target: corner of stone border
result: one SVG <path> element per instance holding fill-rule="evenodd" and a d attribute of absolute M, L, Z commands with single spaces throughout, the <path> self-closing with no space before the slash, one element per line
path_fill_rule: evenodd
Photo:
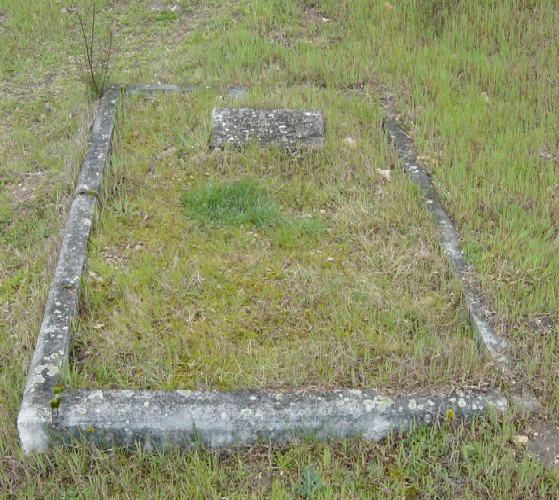
<path fill-rule="evenodd" d="M 48 449 L 50 440 L 47 432 L 48 426 L 50 426 L 52 417 L 49 411 L 32 404 L 27 403 L 24 396 L 24 401 L 19 412 L 17 422 L 18 430 L 21 446 L 26 456 L 36 453 L 42 453 Z"/>

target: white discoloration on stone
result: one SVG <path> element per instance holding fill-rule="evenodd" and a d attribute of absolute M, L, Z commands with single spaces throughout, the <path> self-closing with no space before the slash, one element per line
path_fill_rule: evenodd
<path fill-rule="evenodd" d="M 466 401 L 462 398 L 461 397 L 458 401 L 458 406 L 462 408 L 466 407 L 467 405 Z"/>
<path fill-rule="evenodd" d="M 34 375 L 32 379 L 32 383 L 33 385 L 37 384 L 41 384 L 45 382 L 45 378 L 41 375 L 39 373 L 38 375 Z"/>
<path fill-rule="evenodd" d="M 365 410 L 366 412 L 370 412 L 374 409 L 375 405 L 373 400 L 369 399 L 365 399 L 363 402 L 365 406 Z"/>
<path fill-rule="evenodd" d="M 244 417 L 248 417 L 252 415 L 252 410 L 248 408 L 244 408 L 239 411 L 240 415 Z"/>
<path fill-rule="evenodd" d="M 352 389 L 348 391 L 350 394 L 357 395 L 361 395 L 362 393 L 362 391 L 358 389 Z"/>
<path fill-rule="evenodd" d="M 383 411 L 387 409 L 393 405 L 393 401 L 391 398 L 382 396 L 378 396 L 373 399 L 378 410 Z"/>
<path fill-rule="evenodd" d="M 102 399 L 104 398 L 102 390 L 94 390 L 88 397 L 88 399 Z"/>
<path fill-rule="evenodd" d="M 381 412 L 385 411 L 394 404 L 392 398 L 381 396 L 376 396 L 373 400 L 369 399 L 365 399 L 363 402 L 365 406 L 365 411 L 370 412 L 374 410 L 377 410 Z"/>
<path fill-rule="evenodd" d="M 376 417 L 371 423 L 369 427 L 362 435 L 366 438 L 375 441 L 379 441 L 385 437 L 390 431 L 393 427 L 393 424 L 387 419 L 380 417 Z"/>
<path fill-rule="evenodd" d="M 192 391 L 190 390 L 177 390 L 176 392 L 182 396 L 188 398 L 192 395 Z"/>
<path fill-rule="evenodd" d="M 411 400 L 409 406 L 407 407 L 411 410 L 422 410 L 424 409 L 424 405 L 420 403 L 419 403 L 415 400 Z"/>
<path fill-rule="evenodd" d="M 49 377 L 53 377 L 59 373 L 59 367 L 53 364 L 49 363 L 44 363 L 46 364 L 41 364 L 35 367 L 35 373 L 41 373 L 45 370 L 47 370 L 47 374 Z M 53 353 L 56 354 L 58 353 Z"/>

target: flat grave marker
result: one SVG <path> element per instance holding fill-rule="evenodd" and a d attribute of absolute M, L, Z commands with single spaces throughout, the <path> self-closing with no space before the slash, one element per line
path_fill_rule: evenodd
<path fill-rule="evenodd" d="M 294 149 L 304 146 L 319 146 L 324 144 L 325 128 L 324 120 L 320 110 L 266 109 L 240 108 L 214 108 L 212 112 L 212 127 L 210 145 L 211 149 L 224 147 L 228 145 L 238 147 L 246 146 L 255 141 L 261 146 L 266 146 L 274 144 L 289 149 Z"/>

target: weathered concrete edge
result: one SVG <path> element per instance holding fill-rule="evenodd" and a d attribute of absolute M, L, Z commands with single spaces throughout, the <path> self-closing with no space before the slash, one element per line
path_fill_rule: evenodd
<path fill-rule="evenodd" d="M 55 410 L 46 432 L 55 443 L 82 438 L 102 448 L 129 447 L 142 443 L 145 449 L 165 449 L 175 446 L 191 448 L 201 443 L 208 447 L 225 447 L 249 445 L 262 441 L 278 443 L 291 441 L 306 437 L 318 439 L 360 437 L 378 441 L 392 432 L 399 433 L 404 432 L 414 425 L 435 423 L 441 418 L 448 418 L 451 410 L 452 418 L 470 419 L 485 414 L 492 409 L 504 413 L 509 407 L 507 399 L 501 393 L 476 390 L 458 390 L 446 395 L 413 395 L 392 398 L 370 390 L 341 390 L 321 392 L 298 391 L 284 392 L 237 391 L 179 391 L 81 390 L 70 389 L 63 392 L 59 408 Z"/>
<path fill-rule="evenodd" d="M 110 154 L 111 144 L 114 129 L 116 110 L 120 100 L 121 87 L 116 85 L 108 87 L 101 98 L 99 108 L 92 126 L 91 132 L 88 143 L 87 151 L 76 184 L 75 195 L 84 194 L 93 194 L 100 197 L 100 191 L 103 173 L 108 162 Z"/>
<path fill-rule="evenodd" d="M 76 318 L 79 303 L 80 283 L 87 256 L 87 244 L 94 216 L 94 212 L 99 202 L 102 176 L 109 159 L 116 111 L 120 98 L 121 86 L 112 86 L 107 88 L 101 99 L 98 111 L 93 123 L 86 154 L 79 173 L 74 196 L 66 224 L 62 242 L 32 360 L 17 421 L 19 435 L 24 452 L 43 451 L 48 447 L 49 439 L 44 428 L 51 423 L 52 417 L 50 406 L 55 397 L 52 390 L 59 380 L 60 372 L 67 365 L 71 342 L 72 321 Z"/>
<path fill-rule="evenodd" d="M 210 85 L 194 84 L 186 85 L 164 84 L 130 84 L 126 86 L 126 95 L 149 94 L 157 92 L 193 92 L 203 90 L 217 90 L 224 91 L 228 97 L 238 97 L 247 95 L 249 90 L 248 87 L 229 85 Z"/>
<path fill-rule="evenodd" d="M 418 160 L 411 140 L 395 118 L 388 116 L 383 121 L 383 126 L 404 165 L 404 170 L 418 187 L 425 197 L 426 204 L 436 224 L 443 250 L 449 261 L 456 275 L 460 279 L 464 298 L 474 332 L 479 343 L 503 369 L 508 370 L 511 364 L 508 354 L 508 346 L 506 340 L 494 332 L 481 307 L 481 299 L 478 295 L 468 284 L 468 272 L 469 266 L 460 245 L 457 232 L 450 218 L 440 202 L 435 188 L 430 178 Z"/>
<path fill-rule="evenodd" d="M 77 313 L 79 297 L 80 281 L 86 258 L 87 243 L 92 224 L 97 200 L 96 196 L 82 195 L 74 198 L 68 218 L 55 272 L 51 284 L 43 318 L 30 367 L 17 423 L 22 447 L 26 453 L 32 450 L 44 450 L 48 445 L 48 438 L 43 429 L 44 425 L 51 421 L 50 402 L 53 398 L 53 389 L 59 379 L 60 372 L 67 365 L 70 347 L 72 322 Z"/>

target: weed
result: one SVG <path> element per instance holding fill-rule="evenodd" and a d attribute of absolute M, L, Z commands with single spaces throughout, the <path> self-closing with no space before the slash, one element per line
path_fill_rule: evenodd
<path fill-rule="evenodd" d="M 297 494 L 303 497 L 307 498 L 317 494 L 322 488 L 322 482 L 320 477 L 312 465 L 307 465 L 303 470 L 301 474 L 300 478 L 295 487 L 294 490 Z"/>
<path fill-rule="evenodd" d="M 98 26 L 96 26 L 97 0 L 91 0 L 91 13 L 87 12 L 87 17 L 83 17 L 81 13 L 77 14 L 78 21 L 82 37 L 85 59 L 84 64 L 86 68 L 85 73 L 85 79 L 88 90 L 97 98 L 101 96 L 105 88 L 107 80 L 112 52 L 113 35 L 113 31 L 110 27 L 106 34 L 106 40 L 102 40 L 102 36 Z"/>

